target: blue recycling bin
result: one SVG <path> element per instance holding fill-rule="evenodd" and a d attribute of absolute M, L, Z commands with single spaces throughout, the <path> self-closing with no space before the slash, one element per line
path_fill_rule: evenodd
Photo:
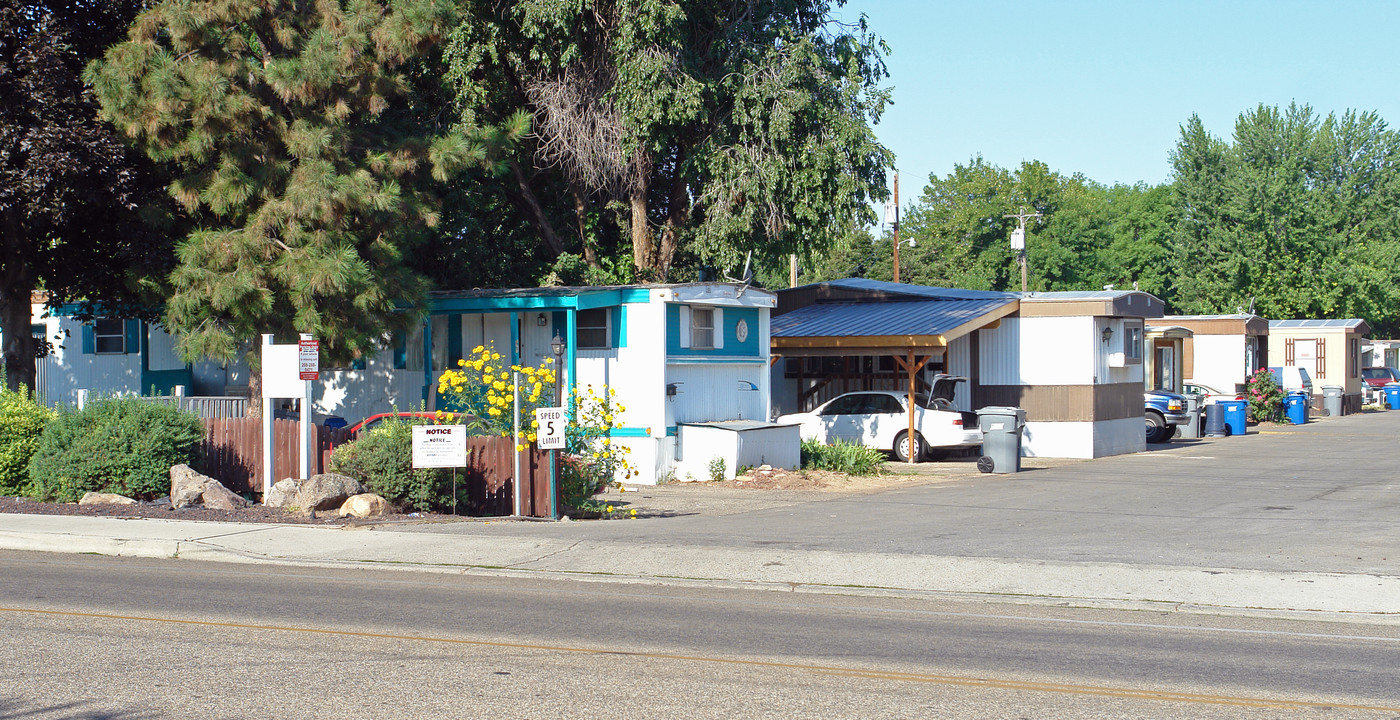
<path fill-rule="evenodd" d="M 1400 409 L 1400 383 L 1387 383 L 1383 388 L 1387 407 L 1391 409 Z"/>
<path fill-rule="evenodd" d="M 1225 424 L 1229 427 L 1229 435 L 1244 435 L 1247 431 L 1247 402 L 1243 400 L 1222 400 L 1219 404 L 1223 407 Z"/>
<path fill-rule="evenodd" d="M 1304 392 L 1294 392 L 1285 397 L 1285 413 L 1290 423 L 1296 425 L 1305 424 L 1308 420 L 1308 412 L 1309 396 Z"/>

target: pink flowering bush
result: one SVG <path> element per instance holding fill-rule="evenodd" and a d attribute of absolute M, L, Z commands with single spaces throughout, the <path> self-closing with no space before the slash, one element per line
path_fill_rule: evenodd
<path fill-rule="evenodd" d="M 1275 380 L 1271 372 L 1267 368 L 1261 369 L 1248 379 L 1245 396 L 1248 403 L 1248 415 L 1250 420 L 1255 422 L 1268 421 L 1280 421 L 1283 415 L 1284 392 Z"/>

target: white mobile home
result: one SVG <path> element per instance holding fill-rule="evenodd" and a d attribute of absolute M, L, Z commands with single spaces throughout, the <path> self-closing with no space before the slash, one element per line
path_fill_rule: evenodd
<path fill-rule="evenodd" d="M 1248 378 L 1260 369 L 1269 365 L 1269 321 L 1253 314 L 1241 313 L 1224 315 L 1174 315 L 1161 317 L 1161 323 L 1184 327 L 1192 331 L 1192 336 L 1184 340 L 1184 379 L 1214 388 L 1224 393 L 1241 391 Z"/>

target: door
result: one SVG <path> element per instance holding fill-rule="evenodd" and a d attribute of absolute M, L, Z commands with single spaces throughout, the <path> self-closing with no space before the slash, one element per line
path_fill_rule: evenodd
<path fill-rule="evenodd" d="M 1155 347 L 1153 375 L 1154 388 L 1175 392 L 1179 391 L 1177 385 L 1176 354 L 1174 344 L 1169 342 L 1160 344 Z"/>
<path fill-rule="evenodd" d="M 1310 377 L 1319 378 L 1323 377 L 1318 361 L 1321 355 L 1319 347 L 1323 341 L 1318 339 L 1296 339 L 1294 343 L 1294 366 L 1305 369 Z"/>
<path fill-rule="evenodd" d="M 819 418 L 822 429 L 821 438 L 825 443 L 831 443 L 837 440 L 844 440 L 848 442 L 859 442 L 856 413 L 861 409 L 862 395 L 845 395 L 832 400 L 819 413 Z"/>

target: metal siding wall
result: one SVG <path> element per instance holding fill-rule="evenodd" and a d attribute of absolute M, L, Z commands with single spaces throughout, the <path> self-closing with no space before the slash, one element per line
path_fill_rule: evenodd
<path fill-rule="evenodd" d="M 971 342 L 968 336 L 954 339 L 947 348 L 945 359 L 945 368 L 949 374 L 967 377 L 971 375 Z M 953 406 L 960 410 L 971 410 L 971 390 L 968 383 L 958 383 L 953 400 Z"/>
<path fill-rule="evenodd" d="M 1235 384 L 1246 382 L 1245 353 L 1245 337 L 1238 335 L 1198 335 L 1193 338 L 1193 374 L 1188 379 L 1214 387 L 1225 392 L 1233 391 Z"/>
<path fill-rule="evenodd" d="M 1020 318 L 1010 317 L 1004 319 L 999 327 L 979 331 L 979 377 L 982 385 L 1012 385 L 1021 384 L 1020 372 L 1021 356 L 1021 324 L 1025 321 Z"/>
<path fill-rule="evenodd" d="M 1098 339 L 1094 333 L 1099 330 L 1094 318 L 1087 317 L 1020 318 L 1019 379 L 1015 384 L 1042 385 L 1092 384 L 1098 368 L 1107 364 L 1097 351 Z M 985 380 L 986 384 L 995 384 Z"/>
<path fill-rule="evenodd" d="M 672 423 L 745 419 L 750 420 L 766 420 L 764 413 L 767 402 L 761 391 L 738 391 L 739 381 L 746 381 L 762 387 L 762 373 L 767 372 L 767 366 L 762 364 L 734 365 L 673 365 L 667 368 L 667 383 L 681 382 L 678 395 L 671 399 Z"/>
<path fill-rule="evenodd" d="M 83 325 L 70 317 L 57 318 L 57 332 L 67 332 L 67 339 L 51 358 L 46 373 L 45 393 L 49 403 L 76 404 L 77 389 L 88 389 L 91 396 L 131 393 L 140 393 L 141 357 L 139 353 L 109 355 L 83 354 L 79 343 Z"/>
<path fill-rule="evenodd" d="M 163 328 L 154 325 L 148 326 L 149 350 L 148 369 L 152 371 L 181 370 L 186 369 L 186 364 L 181 360 L 176 351 L 174 338 L 166 332 Z"/>

